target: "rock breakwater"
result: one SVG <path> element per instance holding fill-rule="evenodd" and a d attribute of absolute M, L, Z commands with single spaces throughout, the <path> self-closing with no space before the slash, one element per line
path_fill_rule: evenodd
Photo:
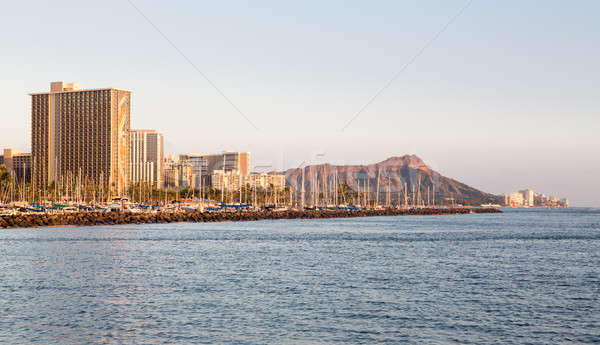
<path fill-rule="evenodd" d="M 234 212 L 169 212 L 147 213 L 117 213 L 85 212 L 58 214 L 28 214 L 0 216 L 0 228 L 23 228 L 53 226 L 82 226 L 128 224 L 144 224 L 186 222 L 211 222 L 244 221 L 287 219 L 313 219 L 388 216 L 421 215 L 440 215 L 482 213 L 499 213 L 503 212 L 494 208 L 475 208 L 469 209 L 463 208 L 447 209 L 425 208 L 417 209 L 390 209 L 347 211 L 340 210 L 334 211 L 306 210 L 302 211 L 291 210 L 287 211 L 256 211 Z"/>

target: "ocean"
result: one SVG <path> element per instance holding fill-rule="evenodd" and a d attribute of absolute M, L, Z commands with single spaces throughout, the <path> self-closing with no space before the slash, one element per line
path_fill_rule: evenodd
<path fill-rule="evenodd" d="M 600 209 L 510 209 L 501 214 L 383 217 L 317 220 L 272 220 L 232 223 L 191 223 L 0 230 L 0 344 L 231 344 L 344 344 L 363 343 L 470 344 L 588 344 L 600 342 Z"/>

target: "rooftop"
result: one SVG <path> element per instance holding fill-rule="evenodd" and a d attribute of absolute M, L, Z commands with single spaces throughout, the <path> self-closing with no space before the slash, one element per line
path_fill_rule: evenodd
<path fill-rule="evenodd" d="M 110 87 L 106 88 L 82 89 L 80 84 L 76 83 L 65 83 L 61 81 L 50 82 L 50 91 L 48 92 L 29 93 L 29 95 L 54 94 L 58 93 L 81 92 L 91 91 L 110 90 L 117 90 L 121 91 L 132 92 L 132 90 L 123 89 Z"/>

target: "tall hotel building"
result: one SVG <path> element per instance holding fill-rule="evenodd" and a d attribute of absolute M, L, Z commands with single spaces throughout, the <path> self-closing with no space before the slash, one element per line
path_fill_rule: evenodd
<path fill-rule="evenodd" d="M 143 182 L 158 188 L 162 188 L 163 178 L 163 135 L 153 130 L 131 130 L 131 148 L 130 153 L 131 161 L 130 182 L 135 183 Z"/>
<path fill-rule="evenodd" d="M 131 92 L 126 90 L 111 88 L 82 90 L 76 83 L 51 82 L 50 92 L 29 94 L 32 98 L 32 178 L 35 188 L 44 188 L 53 181 L 60 182 L 69 176 L 82 178 L 110 189 L 115 194 L 122 194 L 128 184 L 130 138 L 129 134 L 130 124 Z"/>

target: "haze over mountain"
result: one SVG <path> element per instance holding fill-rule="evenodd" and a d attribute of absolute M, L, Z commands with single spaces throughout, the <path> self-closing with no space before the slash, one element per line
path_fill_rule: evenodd
<path fill-rule="evenodd" d="M 397 157 L 391 157 L 381 162 L 367 165 L 336 165 L 326 164 L 314 165 L 285 171 L 287 184 L 297 191 L 301 190 L 302 180 L 302 172 L 304 168 L 304 186 L 307 200 L 314 190 L 331 193 L 332 187 L 336 174 L 339 184 L 347 183 L 355 191 L 362 191 L 369 190 L 371 200 L 375 200 L 377 195 L 377 187 L 379 179 L 379 203 L 386 203 L 389 194 L 392 203 L 396 204 L 399 198 L 403 204 L 405 196 L 404 192 L 406 188 L 406 199 L 409 204 L 419 203 L 424 204 L 449 205 L 453 203 L 469 205 L 478 205 L 486 203 L 501 203 L 502 197 L 481 191 L 448 177 L 444 176 L 428 167 L 421 158 L 415 155 L 406 155 Z"/>

